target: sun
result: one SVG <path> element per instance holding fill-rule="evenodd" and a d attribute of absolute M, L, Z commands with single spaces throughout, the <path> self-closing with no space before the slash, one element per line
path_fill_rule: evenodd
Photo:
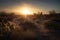
<path fill-rule="evenodd" d="M 30 14 L 30 10 L 26 9 L 22 10 L 22 13 L 26 15 L 29 15 Z"/>
<path fill-rule="evenodd" d="M 28 8 L 22 8 L 20 11 L 21 14 L 24 15 L 32 15 L 32 11 Z"/>

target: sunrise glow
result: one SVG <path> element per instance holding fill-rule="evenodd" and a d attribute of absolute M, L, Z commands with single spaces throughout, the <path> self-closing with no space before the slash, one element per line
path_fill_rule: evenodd
<path fill-rule="evenodd" d="M 23 3 L 19 8 L 18 6 L 18 12 L 19 10 L 20 14 L 25 15 L 33 15 L 34 11 L 32 7 L 31 6 L 31 5 Z"/>
<path fill-rule="evenodd" d="M 31 14 L 29 13 L 31 12 L 27 9 L 25 9 L 20 12 L 25 15 Z"/>

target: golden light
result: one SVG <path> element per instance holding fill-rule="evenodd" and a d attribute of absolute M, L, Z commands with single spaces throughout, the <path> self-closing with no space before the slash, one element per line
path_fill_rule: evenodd
<path fill-rule="evenodd" d="M 28 8 L 22 8 L 20 11 L 21 14 L 24 15 L 32 15 L 33 14 L 31 10 Z"/>
<path fill-rule="evenodd" d="M 32 12 L 28 9 L 25 9 L 21 10 L 21 13 L 25 15 L 30 15 L 31 13 Z"/>
<path fill-rule="evenodd" d="M 22 15 L 32 15 L 37 12 L 37 9 L 31 5 L 29 4 L 24 4 L 26 3 L 22 4 L 19 8 L 18 6 L 18 12 Z"/>

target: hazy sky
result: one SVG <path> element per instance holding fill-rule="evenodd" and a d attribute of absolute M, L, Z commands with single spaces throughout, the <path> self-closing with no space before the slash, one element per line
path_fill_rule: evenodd
<path fill-rule="evenodd" d="M 23 4 L 27 4 L 29 7 L 29 5 L 33 8 L 40 10 L 38 11 L 42 10 L 44 12 L 45 11 L 46 12 L 50 10 L 56 10 L 56 12 L 59 12 L 60 10 L 60 4 L 59 6 L 60 2 L 59 0 L 0 0 L 0 11 L 11 11 L 16 9 L 17 11 Z"/>

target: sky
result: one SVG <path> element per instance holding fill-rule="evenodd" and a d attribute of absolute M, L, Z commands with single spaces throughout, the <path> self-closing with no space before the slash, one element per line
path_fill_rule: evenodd
<path fill-rule="evenodd" d="M 31 10 L 35 12 L 41 11 L 46 13 L 51 10 L 55 10 L 56 12 L 60 12 L 60 7 L 59 3 L 60 5 L 60 0 L 0 0 L 0 11 L 15 12 L 21 11 L 20 10 L 21 8 L 26 7 L 30 7 Z"/>

